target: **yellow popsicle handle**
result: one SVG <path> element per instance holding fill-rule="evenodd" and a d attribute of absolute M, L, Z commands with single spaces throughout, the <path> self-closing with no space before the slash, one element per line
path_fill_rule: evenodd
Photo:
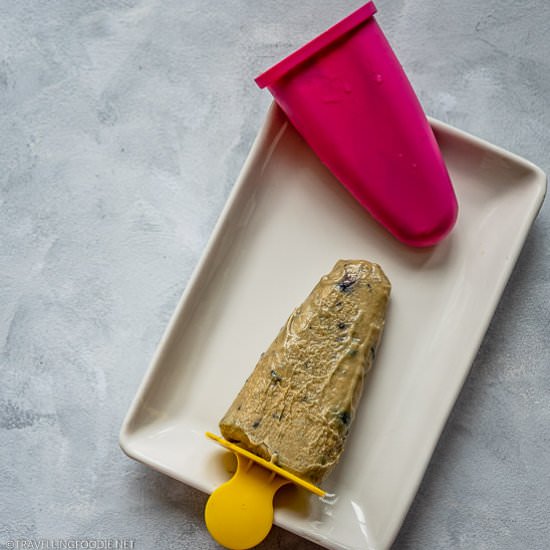
<path fill-rule="evenodd" d="M 276 491 L 290 481 L 263 467 L 241 454 L 237 454 L 237 469 L 233 477 L 214 491 L 208 500 L 205 511 L 205 519 L 208 530 L 214 539 L 220 544 L 232 550 L 242 550 L 251 548 L 261 542 L 268 534 L 272 526 L 274 513 L 273 508 L 273 498 Z"/>
<path fill-rule="evenodd" d="M 273 497 L 278 489 L 288 483 L 294 483 L 319 496 L 324 496 L 326 492 L 312 484 L 290 473 L 270 462 L 210 432 L 206 432 L 207 436 L 235 454 L 237 458 L 237 469 L 233 477 L 214 491 L 207 502 L 205 512 L 206 525 L 213 538 L 220 544 L 232 550 L 245 550 L 257 545 L 267 536 L 273 524 Z"/>
<path fill-rule="evenodd" d="M 237 455 L 240 455 L 248 458 L 269 470 L 285 478 L 299 486 L 321 497 L 325 496 L 327 493 L 322 489 L 307 481 L 306 481 L 276 465 L 242 448 L 237 445 L 226 440 L 222 437 L 216 435 L 210 432 L 206 432 L 206 436 Z"/>

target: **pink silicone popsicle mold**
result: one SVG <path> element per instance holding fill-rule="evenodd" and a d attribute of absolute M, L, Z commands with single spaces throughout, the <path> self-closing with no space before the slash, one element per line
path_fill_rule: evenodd
<path fill-rule="evenodd" d="M 453 187 L 431 128 L 420 104 L 400 64 L 373 15 L 376 11 L 374 4 L 369 2 L 259 76 L 256 81 L 261 88 L 267 87 L 295 127 L 321 160 L 364 208 L 399 240 L 411 246 L 428 246 L 436 244 L 451 230 L 456 220 L 458 207 Z"/>

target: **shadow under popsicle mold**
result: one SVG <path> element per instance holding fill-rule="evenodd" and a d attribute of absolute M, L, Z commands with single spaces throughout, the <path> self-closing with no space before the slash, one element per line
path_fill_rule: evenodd
<path fill-rule="evenodd" d="M 437 141 L 447 164 L 452 171 L 453 166 L 458 165 L 463 173 L 475 175 L 475 189 L 494 188 L 496 180 L 498 182 L 496 192 L 489 195 L 499 195 L 504 191 L 503 186 L 517 186 L 518 182 L 533 175 L 533 168 L 510 158 L 510 153 L 501 153 L 497 147 L 484 143 L 480 146 L 473 136 L 462 136 L 460 132 L 454 129 L 450 129 L 440 122 L 432 121 L 432 126 Z"/>
<path fill-rule="evenodd" d="M 521 158 L 453 128 L 447 127 L 439 121 L 432 121 L 432 126 L 446 162 L 452 179 L 456 173 L 460 175 L 460 184 L 456 189 L 460 208 L 468 212 L 479 212 L 483 209 L 486 213 L 481 223 L 490 224 L 499 220 L 491 218 L 501 205 L 517 202 L 516 207 L 518 216 L 522 215 L 525 209 L 529 209 L 537 202 L 542 204 L 541 196 L 534 190 L 540 189 L 540 178 L 545 176 L 538 168 Z M 471 219 L 461 220 L 459 211 L 459 225 L 470 224 Z M 532 189 L 533 193 L 525 193 L 525 187 Z M 473 228 L 470 227 L 470 233 L 474 233 Z"/>
<path fill-rule="evenodd" d="M 310 215 L 323 216 L 327 219 L 326 231 L 330 228 L 331 213 L 336 209 L 346 213 L 348 227 L 353 226 L 356 233 L 365 236 L 365 243 L 375 243 L 378 248 L 382 247 L 404 263 L 421 266 L 435 255 L 440 258 L 443 250 L 449 251 L 449 237 L 438 246 L 423 248 L 414 248 L 400 242 L 375 220 L 367 210 L 359 204 L 347 190 L 318 158 L 291 124 L 286 124 L 274 142 L 261 174 L 266 180 L 267 192 L 269 193 L 271 172 L 288 173 L 293 180 L 288 189 L 289 201 L 296 194 L 307 195 L 312 203 L 311 212 L 305 211 L 302 219 L 306 224 Z M 285 116 L 275 107 L 277 119 Z M 298 199 L 297 204 L 304 205 L 306 201 Z M 324 239 L 322 232 L 318 240 Z M 270 215 L 277 215 L 274 211 Z M 346 256 L 343 252 L 340 257 Z"/>

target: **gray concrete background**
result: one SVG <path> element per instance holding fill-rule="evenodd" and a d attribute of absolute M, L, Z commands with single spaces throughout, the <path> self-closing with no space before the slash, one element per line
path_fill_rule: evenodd
<path fill-rule="evenodd" d="M 169 0 L 62 0 L 51 2 L 0 1 L 0 180 L 1 184 L 0 323 L 2 353 L 0 407 L 0 548 L 11 538 L 133 538 L 136 548 L 216 548 L 202 525 L 205 496 L 125 458 L 116 444 L 120 424 L 169 318 L 202 251 L 271 100 L 252 83 L 252 77 L 361 4 L 350 0 L 257 1 Z M 550 277 L 549 272 L 550 206 L 546 203 L 539 214 L 394 549 L 547 549 L 550 543 L 550 345 Z M 378 0 L 379 21 L 398 54 L 428 113 L 524 156 L 549 171 L 550 85 L 550 4 L 545 0 L 422 0 Z M 276 528 L 261 548 L 313 549 L 318 547 Z"/>

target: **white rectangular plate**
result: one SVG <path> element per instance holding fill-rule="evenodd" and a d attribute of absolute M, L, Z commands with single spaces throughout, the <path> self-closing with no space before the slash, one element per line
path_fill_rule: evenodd
<path fill-rule="evenodd" d="M 383 549 L 390 546 L 413 499 L 441 431 L 463 383 L 529 229 L 545 196 L 546 176 L 531 163 L 436 121 L 431 121 L 458 195 L 460 210 L 457 226 L 443 242 L 431 249 L 412 249 L 399 243 L 368 216 L 317 159 L 277 108 L 272 106 L 202 258 L 180 302 L 123 425 L 119 441 L 127 455 L 203 491 L 210 492 L 228 478 L 223 451 L 203 435 L 206 430 L 213 431 L 257 361 L 292 311 L 339 258 L 360 258 L 379 262 L 394 285 L 384 337 L 373 373 L 369 379 L 342 459 L 323 487 L 337 496 L 324 502 L 296 488 L 283 489 L 276 499 L 275 524 L 329 548 Z"/>

